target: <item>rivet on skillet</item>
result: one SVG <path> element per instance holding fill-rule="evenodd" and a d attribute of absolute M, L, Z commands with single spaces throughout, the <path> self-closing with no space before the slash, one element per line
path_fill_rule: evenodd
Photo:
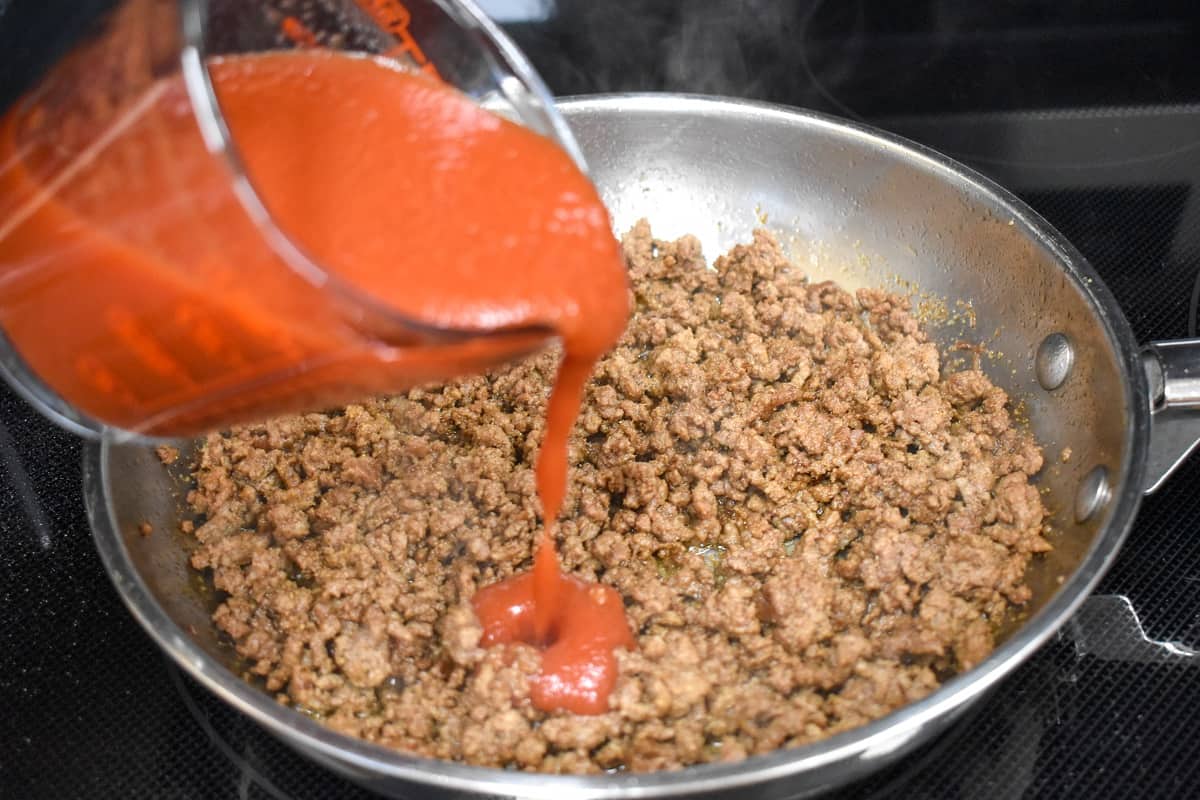
<path fill-rule="evenodd" d="M 1073 346 L 1067 336 L 1061 333 L 1053 333 L 1046 337 L 1038 347 L 1035 360 L 1035 372 L 1040 385 L 1047 390 L 1057 389 L 1065 381 L 1073 366 L 1074 358 Z"/>
<path fill-rule="evenodd" d="M 1076 521 L 1081 523 L 1087 521 L 1106 505 L 1111 497 L 1111 488 L 1107 473 L 1107 469 L 1103 466 L 1096 466 L 1083 479 L 1078 489 L 1075 505 L 1075 515 Z"/>

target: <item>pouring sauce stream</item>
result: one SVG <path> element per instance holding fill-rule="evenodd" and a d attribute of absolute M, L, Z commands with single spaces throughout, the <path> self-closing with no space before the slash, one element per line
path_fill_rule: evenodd
<path fill-rule="evenodd" d="M 532 693 L 539 708 L 602 712 L 617 674 L 613 648 L 634 646 L 617 592 L 561 574 L 552 533 L 566 490 L 569 435 L 594 364 L 620 337 L 629 313 L 625 269 L 603 205 L 588 180 L 553 142 L 491 114 L 435 79 L 367 58 L 310 50 L 226 57 L 211 62 L 214 86 L 249 176 L 276 224 L 328 275 L 301 275 L 269 247 L 235 195 L 225 165 L 206 152 L 179 80 L 163 81 L 117 116 L 121 123 L 65 164 L 60 161 L 72 138 L 34 105 L 17 108 L 0 125 L 0 216 L 10 221 L 0 233 L 0 326 L 18 354 L 61 398 L 98 419 L 131 430 L 178 437 L 286 411 L 318 408 L 474 372 L 536 347 L 552 330 L 566 351 L 550 399 L 536 473 L 544 520 L 532 571 L 481 589 L 473 600 L 488 645 L 520 641 L 543 648 L 543 668 Z M 387 329 L 390 317 L 482 334 L 452 341 Z M 354 305 L 355 297 L 370 298 L 371 314 Z"/>

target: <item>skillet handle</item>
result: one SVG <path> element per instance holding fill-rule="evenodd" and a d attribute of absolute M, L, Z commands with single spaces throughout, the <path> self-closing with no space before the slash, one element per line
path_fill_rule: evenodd
<path fill-rule="evenodd" d="M 1141 352 L 1151 396 L 1151 434 L 1144 493 L 1149 494 L 1157 490 L 1175 470 L 1200 444 L 1200 339 L 1183 339 L 1150 343 Z"/>

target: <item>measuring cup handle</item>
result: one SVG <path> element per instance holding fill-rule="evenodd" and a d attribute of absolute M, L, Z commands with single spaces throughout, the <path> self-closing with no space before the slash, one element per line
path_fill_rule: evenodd
<path fill-rule="evenodd" d="M 1151 418 L 1151 435 L 1144 492 L 1150 494 L 1157 490 L 1166 480 L 1200 444 L 1200 339 L 1182 339 L 1149 343 L 1142 351 L 1142 363 L 1146 373 L 1150 394 Z"/>

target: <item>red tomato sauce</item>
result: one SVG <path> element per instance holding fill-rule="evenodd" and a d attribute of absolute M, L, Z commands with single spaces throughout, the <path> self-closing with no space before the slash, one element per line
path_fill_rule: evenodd
<path fill-rule="evenodd" d="M 283 262 L 239 202 L 226 164 L 208 154 L 179 81 L 162 81 L 115 117 L 119 122 L 72 151 L 72 129 L 31 103 L 18 108 L 0 126 L 0 326 L 19 355 L 56 393 L 88 415 L 128 430 L 181 437 L 276 413 L 325 407 L 479 370 L 540 346 L 551 333 L 561 338 L 566 354 L 548 404 L 546 433 L 536 469 L 545 522 L 533 571 L 478 592 L 475 605 L 490 645 L 521 640 L 543 648 L 543 670 L 533 694 L 539 708 L 603 712 L 617 672 L 612 648 L 633 646 L 619 595 L 560 574 L 552 532 L 567 484 L 567 442 L 593 364 L 621 336 L 629 311 L 625 270 L 602 203 L 586 177 L 551 141 L 484 111 L 460 93 L 424 75 L 399 71 L 372 59 L 311 50 L 233 57 L 212 62 L 213 83 L 247 173 L 276 224 L 327 274 L 303 276 Z M 431 326 L 493 334 L 438 344 L 393 323 L 397 315 Z"/>

